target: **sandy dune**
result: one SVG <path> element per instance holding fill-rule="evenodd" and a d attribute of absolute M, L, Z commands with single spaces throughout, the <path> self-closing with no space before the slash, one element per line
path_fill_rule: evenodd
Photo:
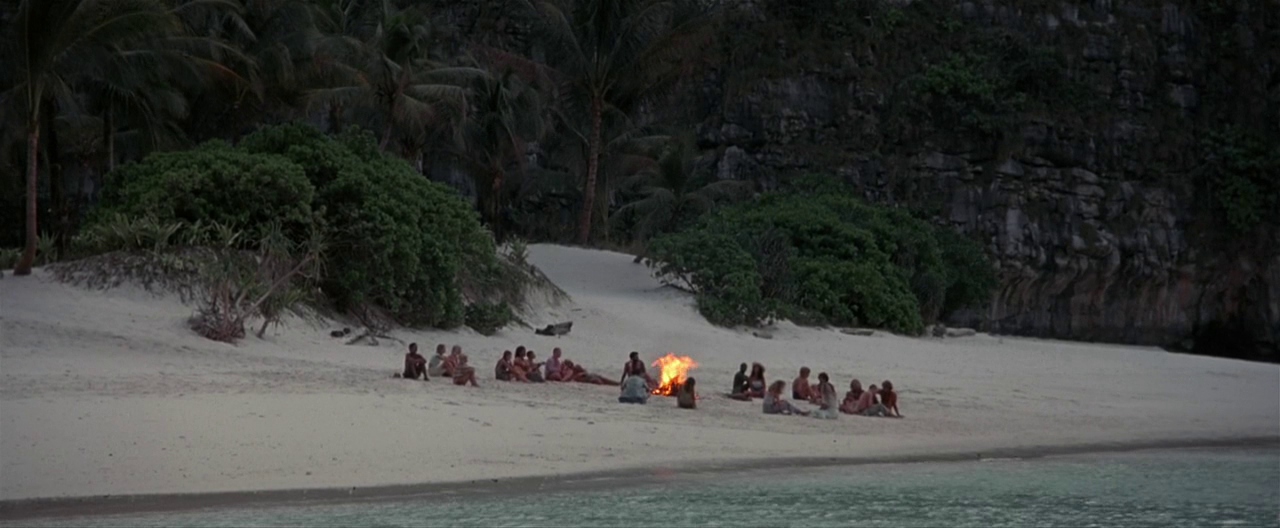
<path fill-rule="evenodd" d="M 463 344 L 484 376 L 481 389 L 390 379 L 402 359 L 402 345 L 344 346 L 322 329 L 298 322 L 234 346 L 203 340 L 184 327 L 191 310 L 175 300 L 128 288 L 99 292 L 60 285 L 43 276 L 0 279 L 0 498 L 361 486 L 555 474 L 623 467 L 771 457 L 846 457 L 974 452 L 1012 447 L 1280 436 L 1280 366 L 1171 354 L 1153 349 L 980 336 L 940 341 L 877 335 L 865 338 L 783 324 L 770 340 L 706 324 L 684 294 L 660 286 L 625 254 L 535 245 L 531 259 L 574 298 L 572 302 L 532 316 L 531 324 L 575 320 L 573 334 L 557 339 L 514 328 L 491 339 L 469 332 L 398 332 L 399 339 L 419 342 L 427 353 L 439 342 Z M 491 367 L 501 350 L 523 343 L 546 356 L 557 345 L 595 371 L 617 377 L 627 352 L 638 349 L 648 361 L 670 351 L 694 356 L 703 366 L 694 373 L 705 396 L 697 411 L 679 411 L 672 400 L 658 399 L 647 406 L 617 405 L 615 388 L 571 384 L 509 385 L 492 381 Z M 842 393 L 854 375 L 867 383 L 892 379 L 900 391 L 905 420 L 842 417 L 834 422 L 760 414 L 760 406 L 721 398 L 739 361 L 766 363 L 769 377 L 790 380 L 801 365 L 831 373 Z"/>

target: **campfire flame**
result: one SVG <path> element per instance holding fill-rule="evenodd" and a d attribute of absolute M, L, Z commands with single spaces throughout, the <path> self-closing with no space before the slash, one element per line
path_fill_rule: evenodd
<path fill-rule="evenodd" d="M 691 358 L 687 356 L 677 356 L 670 353 L 654 361 L 652 366 L 661 368 L 660 385 L 651 392 L 658 395 L 672 396 L 681 385 L 685 382 L 688 372 L 698 367 L 697 363 Z"/>

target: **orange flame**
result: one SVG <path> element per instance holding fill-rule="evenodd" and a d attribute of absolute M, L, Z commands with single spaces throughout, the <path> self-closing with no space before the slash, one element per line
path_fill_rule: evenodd
<path fill-rule="evenodd" d="M 688 372 L 698 367 L 697 363 L 691 358 L 687 356 L 677 356 L 670 353 L 654 361 L 651 366 L 660 368 L 661 372 L 660 385 L 653 390 L 653 394 L 670 396 L 675 394 L 676 390 L 685 382 Z"/>

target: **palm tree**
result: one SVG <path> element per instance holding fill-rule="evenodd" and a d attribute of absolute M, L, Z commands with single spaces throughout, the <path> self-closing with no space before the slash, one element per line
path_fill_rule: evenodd
<path fill-rule="evenodd" d="M 602 124 L 605 114 L 612 111 L 630 115 L 640 103 L 655 97 L 674 84 L 687 69 L 690 57 L 697 57 L 707 40 L 711 12 L 696 0 L 524 0 L 528 8 L 542 15 L 537 29 L 539 45 L 543 46 L 550 75 L 557 83 L 567 109 L 587 116 L 589 125 L 585 139 L 588 146 L 586 176 L 577 237 L 579 243 L 588 243 L 592 230 L 602 148 Z"/>
<path fill-rule="evenodd" d="M 633 239 L 644 242 L 656 235 L 672 232 L 677 226 L 692 220 L 719 205 L 743 201 L 752 197 L 755 191 L 753 182 L 734 180 L 723 180 L 706 183 L 695 178 L 695 166 L 697 151 L 693 139 L 687 136 L 674 140 L 653 165 L 629 178 L 624 187 L 639 195 L 639 199 L 623 205 L 612 215 L 611 220 L 628 218 L 633 221 Z"/>
<path fill-rule="evenodd" d="M 381 15 L 369 28 L 369 34 L 348 36 L 328 40 L 317 52 L 330 77 L 335 80 L 334 86 L 313 91 L 312 102 L 368 109 L 364 114 L 375 117 L 375 128 L 381 128 L 380 147 L 386 151 L 397 131 L 404 135 L 421 134 L 423 130 L 443 123 L 459 123 L 465 118 L 467 109 L 466 84 L 487 74 L 477 68 L 446 66 L 433 58 L 437 40 L 430 20 L 417 8 L 395 10 L 388 6 L 378 11 Z"/>
<path fill-rule="evenodd" d="M 526 143 L 540 139 L 544 128 L 543 111 L 540 96 L 535 88 L 523 82 L 513 72 L 508 71 L 496 76 L 487 76 L 476 81 L 472 93 L 473 113 L 464 126 L 464 149 L 458 155 L 470 172 L 475 183 L 481 213 L 500 241 L 505 231 L 500 218 L 508 187 L 507 169 L 513 165 L 523 170 Z"/>
<path fill-rule="evenodd" d="M 171 0 L 179 3 L 177 10 L 188 32 L 201 49 L 194 53 L 206 61 L 206 80 L 194 93 L 191 116 L 186 122 L 186 132 L 198 141 L 214 137 L 236 137 L 260 123 L 294 118 L 303 96 L 311 86 L 308 69 L 314 63 L 316 43 L 320 38 L 321 4 L 311 0 Z"/>
<path fill-rule="evenodd" d="M 174 15 L 160 0 L 22 0 L 14 20 L 12 51 L 18 60 L 13 62 L 18 70 L 17 85 L 7 91 L 6 98 L 18 93 L 21 99 L 13 98 L 22 109 L 26 130 L 26 185 L 27 193 L 26 244 L 22 255 L 14 270 L 15 275 L 29 275 L 34 262 L 39 234 L 37 220 L 38 164 L 42 126 L 46 112 L 59 103 L 72 104 L 75 100 L 73 89 L 77 82 L 94 74 L 100 68 L 129 55 L 132 45 L 149 37 L 177 32 L 181 27 Z"/>

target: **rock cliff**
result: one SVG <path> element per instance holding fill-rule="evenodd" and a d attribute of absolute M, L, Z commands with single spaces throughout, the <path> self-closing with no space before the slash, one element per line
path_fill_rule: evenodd
<path fill-rule="evenodd" d="M 792 26 L 779 25 L 787 13 L 766 3 L 742 5 L 715 71 L 690 89 L 683 108 L 694 108 L 708 168 L 721 178 L 758 178 L 767 182 L 804 172 L 837 173 L 872 200 L 910 205 L 985 242 L 1003 280 L 988 309 L 952 315 L 953 323 L 975 325 L 998 333 L 1166 346 L 1218 355 L 1275 359 L 1280 335 L 1280 229 L 1265 221 L 1240 234 L 1227 229 L 1197 178 L 1205 133 L 1226 125 L 1261 130 L 1274 150 L 1280 118 L 1279 4 L 1272 2 L 1223 2 L 1231 7 L 1207 12 L 1199 2 L 1021 2 L 988 0 L 984 2 L 849 2 L 851 22 L 821 20 L 812 13 Z M 982 96 L 984 75 L 995 83 L 996 100 L 968 96 L 964 86 L 937 84 L 933 71 L 959 53 L 961 65 L 972 53 L 996 58 L 978 66 L 975 92 Z M 1078 88 L 1070 94 L 1055 87 L 1007 90 L 1003 97 L 1030 96 L 1005 105 L 999 87 L 1002 76 L 1017 85 L 1028 61 L 999 60 L 1017 48 L 1050 51 L 1050 70 L 1034 70 L 1030 79 Z M 945 120 L 949 96 L 963 112 L 984 112 L 996 125 L 974 127 L 971 113 L 951 122 Z M 924 114 L 909 109 L 924 98 Z M 806 44 L 804 27 L 815 33 Z"/>
<path fill-rule="evenodd" d="M 1216 355 L 1278 360 L 1280 352 L 1280 162 L 1269 165 L 1233 195 L 1247 211 L 1231 211 L 1232 197 L 1218 192 L 1205 141 L 1221 130 L 1244 130 L 1280 153 L 1280 4 L 1273 0 L 811 0 L 750 0 L 731 3 L 715 49 L 705 49 L 706 70 L 688 77 L 670 104 L 655 105 L 654 119 L 689 123 L 697 130 L 704 169 L 722 179 L 755 179 L 769 186 L 797 174 L 820 173 L 840 176 L 871 201 L 905 205 L 984 242 L 1002 280 L 987 308 L 950 315 L 950 323 L 976 326 L 996 333 L 1154 345 Z M 521 42 L 518 30 L 502 35 Z"/>

